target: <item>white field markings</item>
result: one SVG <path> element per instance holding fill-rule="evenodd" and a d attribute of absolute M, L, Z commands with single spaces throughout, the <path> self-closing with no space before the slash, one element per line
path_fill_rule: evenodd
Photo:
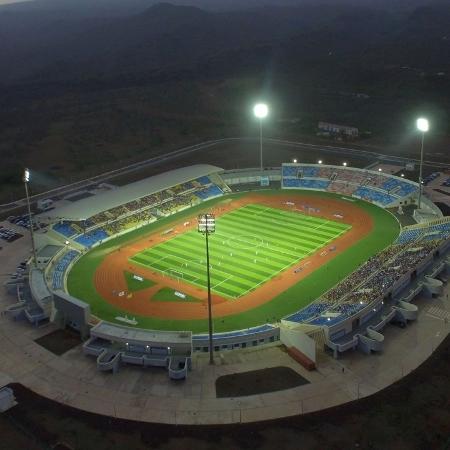
<path fill-rule="evenodd" d="M 134 263 L 140 265 L 144 268 L 153 270 L 171 278 L 176 278 L 173 276 L 169 275 L 169 271 L 176 271 L 182 274 L 183 278 L 182 278 L 184 282 L 197 286 L 203 289 L 206 289 L 206 280 L 204 284 L 200 281 L 200 278 L 195 278 L 191 279 L 192 275 L 182 270 L 179 271 L 175 269 L 170 268 L 163 270 L 153 266 L 138 262 L 139 261 L 134 261 Z M 230 298 L 234 300 L 241 296 L 241 294 L 231 295 L 219 289 L 215 291 L 220 295 L 222 295 L 225 297 Z M 219 285 L 233 277 L 231 276 L 211 288 L 214 289 Z M 158 259 L 158 262 L 166 258 L 166 257 Z M 184 278 L 186 274 L 189 278 Z M 175 277 L 179 280 L 181 277 Z"/>
<path fill-rule="evenodd" d="M 167 258 L 169 256 L 163 256 L 165 257 L 160 257 L 155 261 L 154 261 L 150 263 L 149 261 L 149 264 L 157 264 Z M 131 258 L 134 262 L 138 262 L 136 261 L 132 258 Z M 144 263 L 141 264 L 145 265 Z"/>
<path fill-rule="evenodd" d="M 211 289 L 216 289 L 217 287 L 218 286 L 233 278 L 233 275 L 230 275 L 229 277 L 222 281 L 218 283 L 211 287 Z M 234 298 L 236 298 L 235 296 Z"/>
<path fill-rule="evenodd" d="M 272 210 L 274 208 L 268 207 L 265 208 L 261 210 L 257 213 L 253 213 L 254 216 L 258 216 L 264 214 L 264 212 L 268 210 Z M 251 208 L 247 208 L 247 211 L 252 211 Z"/>
<path fill-rule="evenodd" d="M 218 269 L 216 265 L 214 265 L 214 272 L 219 272 L 228 277 L 212 287 L 216 292 L 229 298 L 236 299 L 245 295 L 250 291 L 254 290 L 280 273 L 297 263 L 306 258 L 320 248 L 325 246 L 330 242 L 336 239 L 352 227 L 348 226 L 339 233 L 326 241 L 320 244 L 305 254 L 298 258 L 298 254 L 293 254 L 284 251 L 272 243 L 271 247 L 266 247 L 270 250 L 271 248 L 285 255 L 290 255 L 291 261 L 280 269 L 276 270 L 272 273 L 242 293 L 232 296 L 233 295 L 223 293 L 220 289 L 216 291 L 216 287 L 232 279 L 234 276 L 225 271 Z M 164 270 L 164 271 L 153 266 L 153 264 L 156 264 L 168 258 L 174 258 L 181 261 L 185 264 L 190 263 L 199 265 L 203 268 L 205 264 L 199 262 L 174 255 L 168 255 L 160 258 L 149 264 L 151 268 L 161 273 L 165 274 L 171 268 Z M 187 282 L 198 286 L 205 289 L 205 285 L 201 283 L 197 283 L 198 277 L 193 280 L 186 279 Z M 229 241 L 231 238 L 227 235 L 215 232 L 216 236 L 226 237 Z M 181 266 L 181 272 L 183 276 L 193 277 L 190 273 L 183 271 Z M 254 237 L 257 239 L 261 239 L 257 236 L 249 233 L 247 237 Z M 317 227 L 323 226 L 326 222 L 324 222 Z M 265 211 L 273 208 L 267 208 L 262 211 Z M 141 265 L 148 267 L 148 265 L 142 264 Z"/>
<path fill-rule="evenodd" d="M 328 220 L 324 222 L 316 227 L 312 228 L 311 230 L 316 230 L 320 228 L 330 222 L 330 220 Z"/>
<path fill-rule="evenodd" d="M 249 238 L 253 238 L 259 242 L 255 244 L 253 248 L 269 248 L 271 247 L 265 247 L 263 243 L 269 243 L 273 244 L 273 243 L 273 239 L 269 238 L 262 237 L 250 232 L 246 232 L 243 229 L 241 235 L 234 236 L 228 234 L 220 233 L 216 231 L 215 234 L 216 236 L 220 236 L 224 238 L 228 241 L 240 239 L 242 238 L 239 236 L 242 236 Z M 279 250 L 280 253 L 294 257 L 299 255 L 294 255 L 288 252 Z M 237 248 L 235 249 L 239 251 L 241 249 Z M 254 242 L 246 242 L 250 243 L 254 244 Z M 272 248 L 276 247 L 272 244 Z M 265 209 L 271 209 L 270 207 Z M 243 238 L 242 241 L 246 241 Z M 249 226 L 248 224 L 244 226 Z M 246 248 L 242 250 L 247 250 Z"/>
<path fill-rule="evenodd" d="M 349 230 L 352 226 L 346 225 L 346 228 L 342 229 L 338 234 L 335 234 L 330 238 L 324 242 L 322 242 L 315 247 L 311 250 L 309 250 L 306 254 L 302 255 L 300 259 L 298 259 L 299 254 L 293 254 L 282 249 L 278 246 L 269 240 L 270 246 L 266 248 L 270 249 L 275 250 L 280 253 L 296 260 L 300 260 L 305 258 L 316 251 L 318 249 L 325 246 L 330 242 L 336 239 L 343 234 Z M 328 220 L 314 228 L 312 230 L 316 229 L 324 225 L 329 222 L 333 222 Z M 274 276 L 287 267 L 293 264 L 293 263 L 280 269 L 276 272 Z M 216 235 L 225 237 L 227 236 L 216 232 Z M 248 236 L 246 233 L 246 236 L 250 237 L 251 235 L 249 232 Z M 255 234 L 254 237 L 259 239 Z M 270 207 L 265 209 L 271 209 Z M 264 246 L 261 248 L 265 248 Z"/>
<path fill-rule="evenodd" d="M 271 250 L 275 249 L 280 253 L 284 255 L 287 255 L 291 257 L 298 257 L 298 254 L 292 254 L 288 252 L 278 249 L 280 248 L 272 243 L 274 242 L 269 239 L 265 240 L 267 241 L 262 240 L 262 245 L 256 246 L 253 248 L 259 248 Z M 225 237 L 228 236 L 217 232 L 214 234 L 217 236 L 221 236 Z M 266 247 L 264 247 L 264 242 L 268 243 L 270 245 Z M 240 251 L 244 251 L 246 250 L 235 249 L 233 250 Z M 251 235 L 250 233 L 245 235 L 250 237 Z M 228 237 L 228 240 L 233 239 L 233 238 Z M 254 235 L 255 239 L 256 238 L 258 236 Z"/>
<path fill-rule="evenodd" d="M 439 320 L 448 321 L 450 320 L 450 311 L 448 311 L 442 308 L 436 307 L 438 306 L 434 306 L 429 308 L 426 314 L 426 315 Z"/>
<path fill-rule="evenodd" d="M 195 260 L 189 259 L 187 259 L 183 257 L 175 255 L 169 255 L 157 261 L 161 261 L 163 259 L 169 258 L 173 258 L 178 260 L 182 262 L 181 271 L 184 274 L 189 275 L 189 273 L 187 272 L 183 272 L 183 267 L 189 267 L 189 264 L 197 265 L 201 267 L 203 270 L 206 266 L 206 260 L 203 264 L 203 262 L 199 262 Z M 214 268 L 215 273 L 219 272 L 229 277 L 231 275 L 227 272 L 217 268 L 218 266 L 210 264 L 210 267 Z M 170 270 L 172 269 L 166 269 L 167 270 L 165 271 Z"/>
<path fill-rule="evenodd" d="M 329 242 L 335 239 L 348 230 L 350 226 L 346 225 L 346 228 L 342 229 L 338 234 L 333 234 L 333 236 L 329 238 L 329 240 L 324 243 L 320 243 L 319 246 L 324 246 Z M 298 254 L 293 254 L 280 249 L 281 248 L 275 245 L 272 245 L 272 249 L 276 249 L 276 251 L 294 258 L 298 258 Z M 315 227 L 310 229 L 310 231 L 315 230 L 333 221 L 327 220 Z M 284 226 L 283 222 L 279 222 L 274 219 L 270 221 L 279 225 Z M 308 233 L 307 231 L 303 232 L 302 230 L 302 237 Z M 216 232 L 216 235 L 226 236 L 224 235 Z M 305 255 L 302 257 L 305 257 L 311 253 L 311 251 Z M 260 239 L 256 235 L 252 235 L 257 239 Z M 251 233 L 244 235 L 250 237 Z M 314 252 L 317 248 L 311 250 Z"/>
<path fill-rule="evenodd" d="M 322 222 L 317 225 L 316 227 L 310 228 L 305 220 L 301 219 L 295 221 L 298 223 L 290 222 L 291 227 L 301 226 L 308 227 L 305 232 L 317 230 L 321 227 L 325 226 L 329 223 L 336 223 L 331 220 L 320 219 Z M 273 218 L 274 217 L 265 216 L 269 222 L 274 223 L 283 227 L 285 226 L 285 223 Z M 253 214 L 254 216 L 262 214 L 263 212 L 274 208 L 266 208 L 259 213 Z M 329 234 L 335 234 L 337 230 L 328 230 L 324 233 Z M 245 226 L 249 226 L 246 222 L 245 222 Z M 344 228 L 345 232 L 348 228 Z M 245 221 L 245 217 L 242 219 Z M 341 225 L 343 224 L 338 224 Z M 341 229 L 343 228 L 338 228 Z"/>
<path fill-rule="evenodd" d="M 231 236 L 226 234 L 220 233 L 216 233 L 215 232 L 216 236 L 221 236 L 226 238 L 226 241 L 230 242 L 231 241 L 235 241 L 239 243 L 250 244 L 254 245 L 252 246 L 254 247 L 250 247 L 243 249 L 257 248 L 263 245 L 263 238 L 259 237 L 252 233 L 244 233 L 240 235 L 235 236 Z M 254 238 L 258 242 L 252 241 L 250 241 L 244 238 Z"/>
<path fill-rule="evenodd" d="M 163 270 L 153 266 L 168 258 L 174 258 L 181 261 L 182 266 L 177 268 L 183 274 L 183 278 L 187 275 L 186 281 L 201 287 L 206 287 L 202 284 L 196 283 L 194 282 L 200 278 L 194 278 L 193 282 L 188 279 L 194 276 L 190 273 L 183 270 L 183 264 L 187 264 L 190 263 L 198 265 L 203 269 L 206 264 L 204 263 L 182 257 L 175 255 L 166 255 L 168 256 L 161 257 L 147 265 L 141 262 L 141 266 L 148 267 L 170 277 L 167 272 L 174 269 L 169 268 Z M 236 277 L 228 272 L 217 268 L 219 266 L 210 264 L 215 273 L 219 272 L 228 278 L 216 284 L 212 289 Z M 279 270 L 275 269 L 269 269 L 273 272 L 262 280 L 264 282 L 270 279 L 273 275 L 274 272 L 276 274 L 285 269 L 285 266 Z M 237 294 L 235 297 L 228 294 L 222 294 L 235 299 L 245 294 Z M 283 253 L 297 259 L 299 254 L 294 255 L 284 252 Z M 251 287 L 245 292 L 248 292 L 256 287 Z M 231 238 L 226 235 L 221 235 L 229 239 Z M 260 282 L 253 286 L 260 286 Z M 216 237 L 222 234 L 215 233 Z M 246 269 L 251 271 L 251 268 Z M 256 238 L 258 236 L 252 235 Z"/>
<path fill-rule="evenodd" d="M 277 210 L 277 214 L 283 215 L 292 219 L 297 220 L 300 216 L 300 222 L 307 223 L 318 223 L 316 222 L 321 221 L 325 220 L 325 219 L 318 217 L 310 216 L 303 213 L 299 214 L 295 214 L 287 211 L 281 210 Z M 327 220 L 326 222 L 336 226 L 334 227 L 338 229 L 339 230 L 343 226 L 348 225 L 346 224 L 342 224 L 342 223 L 331 220 Z M 273 210 L 275 208 L 266 208 L 265 211 L 268 209 L 272 209 Z M 319 225 L 322 226 L 323 224 Z"/>
<path fill-rule="evenodd" d="M 199 278 L 190 279 L 193 275 L 180 269 L 179 271 L 183 276 L 183 281 L 187 283 L 192 284 L 201 288 L 204 289 L 207 287 L 206 282 L 202 282 Z M 243 294 L 239 294 L 233 295 L 226 293 L 220 289 L 216 289 L 216 287 L 234 277 L 230 276 L 224 280 L 211 287 L 211 289 L 215 290 L 218 294 L 231 299 L 236 299 Z M 150 268 L 164 275 L 166 275 L 172 278 L 167 272 L 177 270 L 171 268 L 163 270 L 152 266 L 147 266 L 143 264 L 137 263 L 142 265 L 147 268 L 151 267 Z M 191 262 L 195 263 L 194 261 L 188 260 L 184 260 Z M 218 272 L 217 271 L 214 267 L 214 271 Z M 222 273 L 226 273 L 228 275 L 226 272 L 221 271 Z M 205 264 L 201 266 L 204 268 Z M 184 278 L 186 274 L 187 278 Z M 182 258 L 177 257 L 181 260 Z"/>
<path fill-rule="evenodd" d="M 249 292 L 256 289 L 257 287 L 266 282 L 272 278 L 276 276 L 283 271 L 294 265 L 298 263 L 319 249 L 325 246 L 332 241 L 336 239 L 348 230 L 346 229 L 342 230 L 339 234 L 325 242 L 320 244 L 313 249 L 304 256 L 302 258 L 292 261 L 284 267 L 277 271 L 273 274 L 260 282 L 240 295 L 240 296 L 244 296 L 245 295 Z"/>
<path fill-rule="evenodd" d="M 254 260 L 256 258 L 250 253 L 248 253 L 249 249 L 247 248 L 242 249 L 236 248 L 231 248 L 230 250 L 226 249 L 225 253 L 235 253 L 237 257 L 245 258 L 250 260 Z M 249 233 L 244 235 L 249 238 L 254 237 L 262 242 L 260 245 L 253 247 L 250 250 L 262 248 L 263 249 L 269 247 L 264 247 L 264 243 L 262 239 L 253 234 Z M 226 238 L 225 241 L 228 241 L 232 239 L 236 239 L 236 237 L 231 237 L 226 234 L 215 232 L 215 236 Z M 274 266 L 268 265 L 266 272 L 276 270 L 276 268 L 271 268 Z M 267 257 L 262 254 L 257 258 L 262 261 Z M 243 269 L 250 272 L 251 272 L 253 267 L 249 266 Z M 222 244 L 216 241 L 216 245 L 222 248 L 224 247 Z M 294 255 L 288 254 L 294 257 L 298 257 L 298 254 Z M 229 272 L 222 272 L 225 273 L 229 275 Z M 217 267 L 215 264 L 213 268 Z M 230 264 L 233 263 L 229 260 Z M 235 257 L 232 254 L 231 257 Z M 228 258 L 229 254 L 226 255 Z M 224 251 L 221 249 L 222 253 Z M 211 247 L 213 247 L 211 243 Z"/>
<path fill-rule="evenodd" d="M 308 234 L 308 231 L 312 231 L 317 230 L 323 226 L 327 224 L 337 224 L 333 220 L 318 219 L 314 222 L 310 222 L 306 220 L 302 216 L 300 220 L 296 216 L 292 217 L 292 214 L 286 214 L 286 217 L 290 217 L 291 219 L 295 219 L 295 222 L 289 222 L 292 227 L 300 226 L 306 228 L 304 232 Z M 268 223 L 273 223 L 280 226 L 284 227 L 285 223 L 280 221 L 271 216 L 264 215 Z M 345 224 L 339 224 L 340 226 L 338 229 L 332 229 L 324 231 L 327 234 L 334 234 L 339 230 L 343 229 L 340 227 Z M 309 224 L 315 224 L 320 220 L 321 222 L 316 226 L 309 229 Z M 271 208 L 266 208 L 264 211 L 268 209 L 273 209 Z"/>
<path fill-rule="evenodd" d="M 156 268 L 152 265 L 155 263 L 150 263 L 146 267 L 151 267 L 151 269 L 155 270 L 162 274 L 170 276 L 166 273 L 172 270 L 176 270 L 183 274 L 183 277 L 186 282 L 194 284 L 203 288 L 205 288 L 205 284 L 197 283 L 195 282 L 200 279 L 195 277 L 193 281 L 189 279 L 194 276 L 189 272 L 183 270 L 183 264 L 195 264 L 200 266 L 203 270 L 207 263 L 198 262 L 194 260 L 174 255 L 168 255 L 168 256 L 158 259 L 158 262 L 164 259 L 169 258 L 174 258 L 182 261 L 182 266 L 177 268 L 169 268 L 164 270 Z M 230 275 L 230 273 L 226 271 L 219 269 L 217 265 L 210 264 L 210 267 L 213 269 L 214 273 L 220 272 L 224 276 L 226 276 L 226 279 L 221 281 L 212 287 L 213 290 L 218 286 L 236 277 L 235 275 Z M 223 293 L 221 290 L 217 290 L 217 292 L 228 297 L 235 299 L 243 295 L 244 294 L 237 294 L 236 296 L 232 296 L 228 294 Z M 253 288 L 251 286 L 250 290 Z M 188 278 L 184 278 L 186 276 Z"/>
<path fill-rule="evenodd" d="M 270 211 L 278 215 L 287 217 L 296 222 L 299 220 L 298 214 L 291 213 L 280 209 L 269 207 L 257 210 L 259 211 L 254 213 L 255 209 L 243 207 L 236 210 L 237 213 L 241 210 L 245 210 L 249 215 L 254 216 L 259 216 L 264 215 L 269 221 L 269 219 L 274 223 L 284 225 L 284 223 L 280 222 L 264 213 L 267 211 Z M 300 222 L 307 223 L 314 223 L 321 222 L 318 227 L 312 229 L 319 228 L 327 223 L 337 224 L 335 225 L 341 226 L 342 224 L 331 220 L 327 220 L 323 223 L 324 219 L 320 218 L 313 217 L 303 214 L 301 218 Z M 231 213 L 226 216 L 230 216 L 234 213 Z M 294 225 L 293 221 L 291 225 Z"/>
<path fill-rule="evenodd" d="M 271 274 L 264 278 L 259 282 L 255 284 L 242 293 L 232 296 L 228 294 L 224 294 L 220 289 L 215 291 L 231 298 L 236 299 L 245 295 L 249 292 L 255 289 L 291 266 L 298 260 L 298 254 L 294 255 L 288 254 L 291 255 L 291 260 L 289 263 L 278 270 L 275 269 Z M 157 259 L 158 262 L 171 257 L 181 260 L 184 264 L 191 263 L 199 265 L 203 268 L 205 264 L 174 255 L 170 255 Z M 230 274 L 219 269 L 214 265 L 214 272 L 219 272 L 228 276 L 226 279 L 218 283 L 211 288 L 215 290 L 217 286 L 233 278 Z M 149 266 L 155 270 L 163 274 L 172 269 L 161 270 L 151 265 L 157 262 L 156 261 Z M 188 282 L 203 288 L 205 288 L 204 284 L 197 283 L 188 279 L 184 280 Z M 185 276 L 192 277 L 191 273 L 184 272 L 182 266 L 179 271 Z M 315 248 L 299 260 L 303 259 L 316 250 Z M 216 233 L 216 236 L 220 234 Z"/>

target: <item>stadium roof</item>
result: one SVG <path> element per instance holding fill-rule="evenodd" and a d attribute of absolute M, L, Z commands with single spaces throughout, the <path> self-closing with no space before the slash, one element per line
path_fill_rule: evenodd
<path fill-rule="evenodd" d="M 43 213 L 38 216 L 42 221 L 52 221 L 59 220 L 80 221 L 85 220 L 99 213 L 143 197 L 169 188 L 181 183 L 190 181 L 199 177 L 222 171 L 223 169 L 215 166 L 204 164 L 199 164 L 169 171 L 105 192 L 101 193 Z"/>

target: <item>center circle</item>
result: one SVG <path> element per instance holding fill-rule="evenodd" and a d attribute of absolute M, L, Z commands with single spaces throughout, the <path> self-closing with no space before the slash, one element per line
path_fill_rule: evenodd
<path fill-rule="evenodd" d="M 263 240 L 254 235 L 250 234 L 248 234 L 238 236 L 229 239 L 225 242 L 230 248 L 247 250 L 248 249 L 257 248 L 263 246 Z"/>

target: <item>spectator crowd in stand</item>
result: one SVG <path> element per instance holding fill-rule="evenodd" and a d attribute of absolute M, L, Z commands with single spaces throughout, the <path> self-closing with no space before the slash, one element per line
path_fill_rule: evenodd
<path fill-rule="evenodd" d="M 179 184 L 168 189 L 139 198 L 99 213 L 82 222 L 62 222 L 54 225 L 53 229 L 66 237 L 72 238 L 83 245 L 90 247 L 99 241 L 131 228 L 143 225 L 157 219 L 158 215 L 166 216 L 174 213 L 186 207 L 192 206 L 211 197 L 222 195 L 223 191 L 207 177 L 200 177 L 199 179 Z"/>

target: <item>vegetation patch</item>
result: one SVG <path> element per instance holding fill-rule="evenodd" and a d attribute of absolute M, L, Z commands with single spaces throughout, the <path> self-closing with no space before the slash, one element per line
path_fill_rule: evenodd
<path fill-rule="evenodd" d="M 137 279 L 135 274 L 133 274 L 127 271 L 124 271 L 124 275 L 127 283 L 128 291 L 131 292 L 135 292 L 152 287 L 156 284 L 154 281 L 143 278 L 139 276 L 142 279 Z"/>
<path fill-rule="evenodd" d="M 152 301 L 167 302 L 201 302 L 201 300 L 192 296 L 179 292 L 184 295 L 185 295 L 185 299 L 176 294 L 176 290 L 167 287 L 159 290 L 151 299 Z"/>

